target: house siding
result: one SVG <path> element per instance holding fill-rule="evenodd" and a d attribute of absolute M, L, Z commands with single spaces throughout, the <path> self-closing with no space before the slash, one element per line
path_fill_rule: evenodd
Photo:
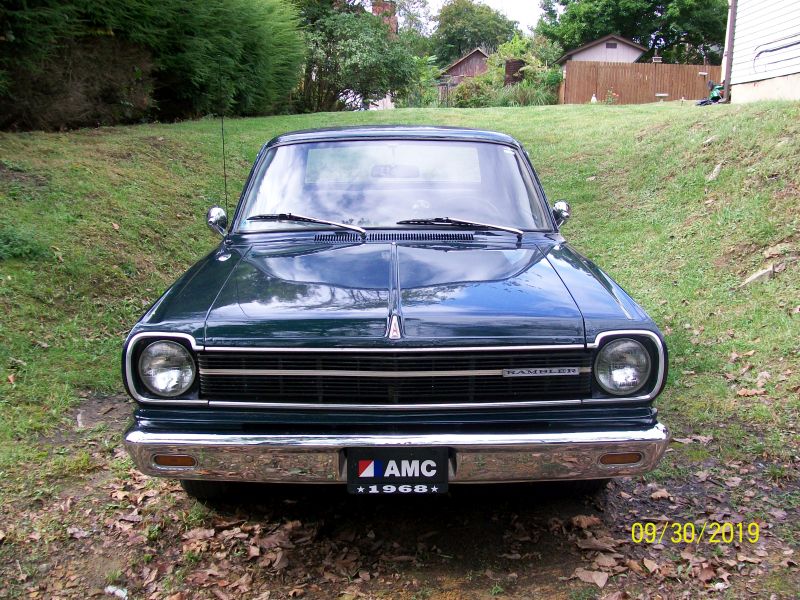
<path fill-rule="evenodd" d="M 455 78 L 472 77 L 485 73 L 487 70 L 487 60 L 485 56 L 479 52 L 474 53 L 449 69 L 446 74 Z"/>
<path fill-rule="evenodd" d="M 605 42 L 596 45 L 578 52 L 572 54 L 570 60 L 575 61 L 619 62 L 626 63 L 634 63 L 644 53 L 639 49 L 616 40 L 617 48 L 606 48 Z"/>
<path fill-rule="evenodd" d="M 733 87 L 731 94 L 732 101 L 736 101 L 735 86 L 780 77 L 782 78 L 800 73 L 800 2 L 796 0 L 772 0 L 768 3 L 761 0 L 739 0 L 737 6 L 730 82 Z M 765 90 L 772 86 L 747 86 L 753 88 L 760 87 Z M 800 88 L 795 92 L 800 96 Z"/>

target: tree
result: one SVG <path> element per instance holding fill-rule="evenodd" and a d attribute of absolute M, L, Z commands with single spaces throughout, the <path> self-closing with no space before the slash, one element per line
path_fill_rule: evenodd
<path fill-rule="evenodd" d="M 727 14 L 727 0 L 541 0 L 543 14 L 536 28 L 537 32 L 569 49 L 575 48 L 609 34 L 616 34 L 630 39 L 650 49 L 648 56 L 652 56 L 656 50 L 668 62 L 701 62 L 705 59 L 713 63 L 719 63 L 724 42 Z"/>
<path fill-rule="evenodd" d="M 499 12 L 487 6 L 471 0 L 448 0 L 436 18 L 437 24 L 436 30 L 432 37 L 432 44 L 435 56 L 441 65 L 445 65 L 457 59 L 478 46 L 492 53 L 499 45 L 511 39 L 518 32 L 517 23 L 509 19 Z"/>
<path fill-rule="evenodd" d="M 378 100 L 390 92 L 400 91 L 413 80 L 416 70 L 415 61 L 399 40 L 395 39 L 381 19 L 363 10 L 354 10 L 343 12 L 331 12 L 316 22 L 313 29 L 307 32 L 308 55 L 301 96 L 301 109 L 312 112 L 359 108 L 363 103 Z"/>

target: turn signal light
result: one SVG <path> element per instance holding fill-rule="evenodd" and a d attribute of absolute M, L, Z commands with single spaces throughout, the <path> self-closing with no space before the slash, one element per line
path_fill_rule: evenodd
<path fill-rule="evenodd" d="M 619 465 L 634 464 L 640 462 L 644 456 L 639 452 L 629 452 L 627 453 L 611 453 L 601 456 L 600 463 L 606 465 Z"/>
<path fill-rule="evenodd" d="M 189 455 L 181 454 L 171 454 L 165 455 L 162 454 L 153 456 L 153 461 L 156 465 L 166 467 L 193 467 L 197 465 L 197 462 L 195 458 Z"/>

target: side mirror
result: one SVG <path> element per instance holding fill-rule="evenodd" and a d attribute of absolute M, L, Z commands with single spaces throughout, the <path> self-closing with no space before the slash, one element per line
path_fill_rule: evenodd
<path fill-rule="evenodd" d="M 553 215 L 559 228 L 570 218 L 571 214 L 571 209 L 569 203 L 565 201 L 561 200 L 556 202 L 553 207 L 552 210 Z"/>
<path fill-rule="evenodd" d="M 226 231 L 228 224 L 228 219 L 225 210 L 218 206 L 212 206 L 208 211 L 206 216 L 207 220 L 207 224 L 210 229 L 221 236 L 225 236 Z"/>

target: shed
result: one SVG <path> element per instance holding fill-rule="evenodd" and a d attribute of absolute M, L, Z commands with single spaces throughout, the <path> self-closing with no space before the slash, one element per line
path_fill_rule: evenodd
<path fill-rule="evenodd" d="M 759 100 L 774 99 L 800 100 L 800 3 L 796 0 L 774 0 L 767 2 L 760 0 L 732 0 L 729 7 L 728 29 L 722 75 L 724 81 L 730 72 L 730 98 L 735 104 Z"/>
<path fill-rule="evenodd" d="M 465 78 L 480 75 L 487 71 L 487 64 L 488 54 L 479 48 L 476 48 L 460 58 L 445 68 L 442 73 L 443 77 L 448 79 L 454 85 L 459 83 Z"/>
<path fill-rule="evenodd" d="M 566 53 L 556 61 L 556 64 L 563 65 L 569 61 L 586 61 L 609 62 L 634 63 L 649 49 L 628 39 L 617 35 L 611 34 L 598 39 Z"/>

